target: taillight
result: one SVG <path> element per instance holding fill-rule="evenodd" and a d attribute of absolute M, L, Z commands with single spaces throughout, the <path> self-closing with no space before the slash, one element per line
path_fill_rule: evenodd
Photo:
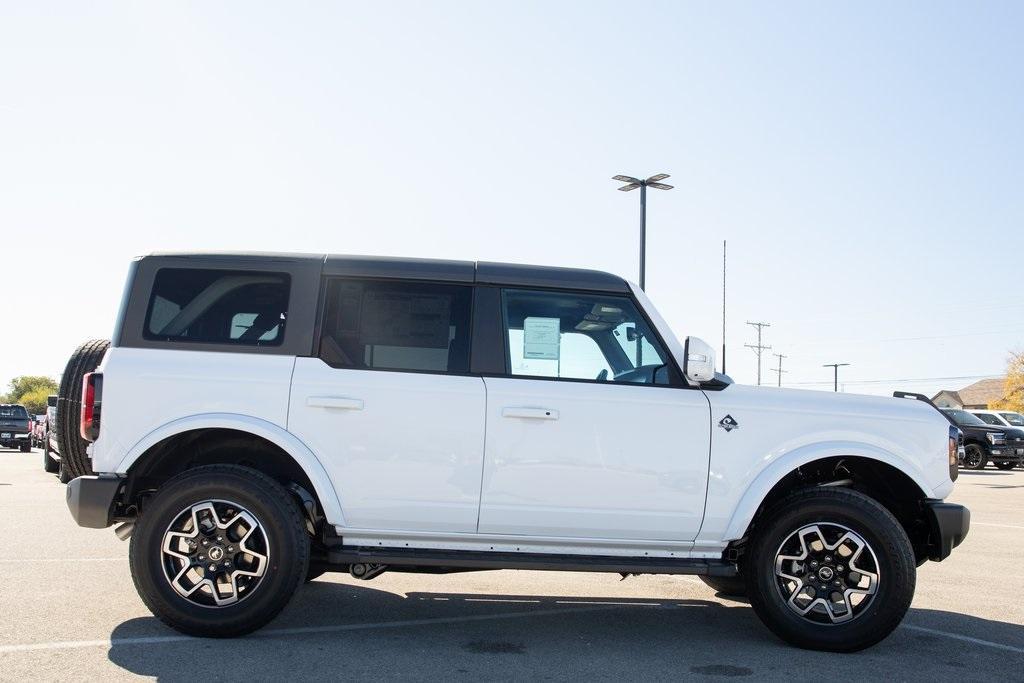
<path fill-rule="evenodd" d="M 82 388 L 80 434 L 85 441 L 93 442 L 98 438 L 100 426 L 102 395 L 102 373 L 86 373 L 83 379 Z"/>
<path fill-rule="evenodd" d="M 950 426 L 949 432 L 948 451 L 949 474 L 951 481 L 956 481 L 958 477 L 959 461 L 962 457 L 961 452 L 963 448 L 963 439 L 962 432 L 956 427 Z"/>

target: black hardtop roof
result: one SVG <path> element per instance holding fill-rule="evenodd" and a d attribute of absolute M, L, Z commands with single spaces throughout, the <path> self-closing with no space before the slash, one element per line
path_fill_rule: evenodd
<path fill-rule="evenodd" d="M 518 264 L 431 259 L 352 255 L 276 253 L 272 252 L 161 252 L 143 256 L 139 260 L 166 259 L 170 261 L 215 262 L 222 268 L 233 261 L 248 264 L 265 262 L 269 265 L 275 263 L 313 264 L 320 262 L 323 275 L 381 278 L 435 280 L 455 282 L 491 284 L 508 286 L 560 288 L 604 291 L 629 292 L 629 286 L 623 278 L 606 272 L 584 269 Z"/>

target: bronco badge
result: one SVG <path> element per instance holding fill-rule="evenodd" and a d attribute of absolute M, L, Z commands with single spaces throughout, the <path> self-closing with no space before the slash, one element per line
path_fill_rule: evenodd
<path fill-rule="evenodd" d="M 739 425 L 737 421 L 730 415 L 726 415 L 723 419 L 719 421 L 718 426 L 724 429 L 728 432 L 734 429 L 738 429 Z"/>

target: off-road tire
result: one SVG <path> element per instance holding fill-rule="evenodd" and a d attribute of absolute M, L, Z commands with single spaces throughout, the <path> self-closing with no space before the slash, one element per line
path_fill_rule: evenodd
<path fill-rule="evenodd" d="M 135 585 L 142 600 L 155 616 L 171 627 L 188 635 L 219 638 L 238 636 L 257 630 L 273 619 L 283 608 L 307 575 L 310 547 L 302 511 L 292 495 L 277 482 L 259 471 L 235 465 L 208 465 L 185 471 L 162 485 L 144 507 L 133 533 L 129 550 L 130 567 Z M 253 592 L 236 603 L 221 607 L 207 607 L 195 604 L 178 594 L 165 576 L 161 561 L 163 537 L 171 522 L 188 506 L 207 500 L 231 501 L 247 509 L 261 524 L 270 548 L 267 572 Z"/>
<path fill-rule="evenodd" d="M 31 452 L 32 446 L 31 442 L 26 441 L 26 442 L 19 444 L 19 449 L 21 453 L 27 453 Z"/>
<path fill-rule="evenodd" d="M 760 516 L 746 564 L 747 595 L 756 614 L 769 629 L 784 641 L 801 648 L 840 652 L 854 652 L 873 645 L 885 638 L 899 625 L 911 603 L 916 583 L 915 557 L 909 538 L 897 519 L 884 507 L 872 498 L 853 490 L 839 487 L 820 487 L 795 491 Z M 870 547 L 877 558 L 878 588 L 861 612 L 846 622 L 820 624 L 810 621 L 789 607 L 776 579 L 775 560 L 783 542 L 799 529 L 814 523 L 842 525 L 860 536 Z"/>
<path fill-rule="evenodd" d="M 983 448 L 977 444 L 971 443 L 966 446 L 963 466 L 967 469 L 974 470 L 983 470 L 988 463 L 988 457 Z"/>
<path fill-rule="evenodd" d="M 1019 464 L 1016 462 L 1001 462 L 999 463 L 994 463 L 997 468 L 1001 470 L 1011 470 Z"/>
<path fill-rule="evenodd" d="M 61 460 L 59 465 L 58 474 L 58 479 L 61 484 L 66 484 L 70 482 L 73 477 L 68 469 L 65 465 L 63 460 Z"/>
<path fill-rule="evenodd" d="M 43 468 L 46 473 L 57 473 L 59 469 L 60 465 L 59 461 L 51 457 L 48 438 L 43 445 Z"/>
<path fill-rule="evenodd" d="M 727 597 L 746 597 L 746 581 L 743 575 L 732 576 L 728 577 L 699 575 L 698 577 L 701 581 L 721 595 Z"/>
<path fill-rule="evenodd" d="M 93 473 L 86 451 L 87 443 L 80 435 L 79 430 L 82 382 L 83 377 L 97 368 L 110 344 L 109 340 L 91 340 L 81 345 L 74 351 L 64 369 L 58 393 L 56 432 L 59 453 L 72 478 Z"/>

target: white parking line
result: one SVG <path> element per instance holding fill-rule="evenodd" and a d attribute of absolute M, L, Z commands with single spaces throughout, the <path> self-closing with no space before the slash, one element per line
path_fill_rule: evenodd
<path fill-rule="evenodd" d="M 972 522 L 972 526 L 981 526 L 1002 528 L 1019 529 L 1024 530 L 1024 526 L 997 524 L 990 523 Z"/>
<path fill-rule="evenodd" d="M 116 558 L 31 558 L 9 559 L 0 559 L 0 564 L 40 563 L 60 563 L 83 562 L 105 562 L 126 561 L 125 557 L 118 557 Z"/>
<path fill-rule="evenodd" d="M 511 612 L 497 614 L 403 620 L 354 624 L 343 624 L 315 627 L 303 627 L 280 629 L 269 629 L 258 632 L 246 638 L 246 640 L 270 637 L 409 627 L 415 626 L 458 623 L 568 614 L 616 609 L 622 605 L 604 605 L 573 608 Z M 36 651 L 158 644 L 186 642 L 197 640 L 203 640 L 183 635 L 179 636 L 160 636 L 74 641 L 62 641 L 6 645 L 0 646 L 0 654 Z"/>
<path fill-rule="evenodd" d="M 535 617 L 611 610 L 625 606 L 636 607 L 660 607 L 662 603 L 608 603 L 586 602 L 587 607 L 511 612 L 498 614 L 402 620 L 356 624 L 342 624 L 313 627 L 302 627 L 279 629 L 267 629 L 238 640 L 246 640 L 272 637 L 409 627 Z M 7 645 L 0 646 L 0 654 L 68 649 L 165 644 L 188 642 L 202 639 L 181 635 L 160 636 L 72 641 L 61 641 Z M 961 641 L 1024 655 L 1024 648 L 949 632 L 903 623 L 900 628 Z"/>
<path fill-rule="evenodd" d="M 901 628 L 949 638 L 962 641 L 993 648 L 1017 653 L 1024 654 L 1024 648 L 985 640 L 972 637 L 961 634 L 948 632 L 907 624 L 903 624 Z"/>

